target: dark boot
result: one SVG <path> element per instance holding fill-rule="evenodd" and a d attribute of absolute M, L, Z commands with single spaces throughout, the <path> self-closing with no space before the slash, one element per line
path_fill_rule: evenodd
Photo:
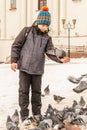
<path fill-rule="evenodd" d="M 42 122 L 42 115 L 38 114 L 39 115 L 33 115 L 33 118 L 34 120 L 37 124 L 38 125 L 41 120 Z"/>

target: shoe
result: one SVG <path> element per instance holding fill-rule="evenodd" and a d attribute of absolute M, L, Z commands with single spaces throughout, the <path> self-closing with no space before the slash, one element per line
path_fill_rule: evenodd
<path fill-rule="evenodd" d="M 75 88 L 72 90 L 77 93 L 78 93 L 82 92 L 87 89 L 87 82 L 85 81 L 81 81 L 79 85 Z"/>
<path fill-rule="evenodd" d="M 22 120 L 23 125 L 26 126 L 31 124 L 31 122 L 28 117 L 26 119 Z"/>
<path fill-rule="evenodd" d="M 35 122 L 39 123 L 42 119 L 42 117 L 39 113 L 39 115 L 34 115 L 33 117 Z"/>

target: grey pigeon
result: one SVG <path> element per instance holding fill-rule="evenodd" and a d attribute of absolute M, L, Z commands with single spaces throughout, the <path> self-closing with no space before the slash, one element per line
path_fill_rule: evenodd
<path fill-rule="evenodd" d="M 79 102 L 79 104 L 82 108 L 83 107 L 87 104 L 86 103 L 82 95 Z"/>
<path fill-rule="evenodd" d="M 12 116 L 12 120 L 17 126 L 19 123 L 19 116 L 17 108 Z"/>
<path fill-rule="evenodd" d="M 84 76 L 82 77 L 87 76 L 87 74 L 83 74 L 80 76 Z"/>
<path fill-rule="evenodd" d="M 75 88 L 73 90 L 74 92 L 79 93 L 80 93 L 87 89 L 87 82 L 83 81 L 81 81 L 79 85 Z"/>
<path fill-rule="evenodd" d="M 71 124 L 76 125 L 82 125 L 86 126 L 86 124 L 82 118 L 80 117 L 78 117 L 71 121 Z"/>
<path fill-rule="evenodd" d="M 78 84 L 83 77 L 84 76 L 82 76 L 78 78 L 77 78 L 73 76 L 69 76 L 68 79 L 69 81 L 73 83 Z"/>
<path fill-rule="evenodd" d="M 44 120 L 40 122 L 38 127 L 41 128 L 42 128 L 42 125 L 44 129 L 45 127 L 45 130 L 48 128 L 52 127 L 52 120 L 49 118 L 48 118 L 44 119 Z"/>
<path fill-rule="evenodd" d="M 49 50 L 45 53 L 49 56 L 50 55 L 56 55 L 57 57 L 58 58 L 62 58 L 68 55 L 67 54 L 63 49 L 54 48 L 54 49 Z"/>
<path fill-rule="evenodd" d="M 76 85 L 76 88 L 73 89 L 74 92 L 78 93 L 82 92 L 87 89 L 87 76 L 84 76 L 79 83 L 77 87 Z"/>
<path fill-rule="evenodd" d="M 82 119 L 85 123 L 86 125 L 87 123 L 87 115 L 78 115 L 78 117 Z"/>
<path fill-rule="evenodd" d="M 6 128 L 9 130 L 19 130 L 19 129 L 15 123 L 14 123 L 10 117 L 9 115 L 7 118 L 6 124 Z"/>
<path fill-rule="evenodd" d="M 50 93 L 49 85 L 47 85 L 47 86 L 44 90 L 45 95 L 49 95 Z"/>
<path fill-rule="evenodd" d="M 72 107 L 75 108 L 78 104 L 76 100 L 73 100 L 73 102 Z"/>
<path fill-rule="evenodd" d="M 62 58 L 68 55 L 67 54 L 63 49 L 61 49 L 55 48 L 54 51 L 55 55 L 56 53 L 57 58 Z"/>
<path fill-rule="evenodd" d="M 78 113 L 79 115 L 79 113 L 81 110 L 82 106 L 75 100 L 73 100 L 73 104 L 72 107 L 77 115 Z"/>
<path fill-rule="evenodd" d="M 64 98 L 65 100 L 65 97 L 57 96 L 58 95 L 53 95 L 54 100 L 58 103 L 60 103 Z"/>
<path fill-rule="evenodd" d="M 52 125 L 54 126 L 59 123 L 59 120 L 57 116 L 55 115 L 53 115 L 50 117 L 53 123 Z"/>
<path fill-rule="evenodd" d="M 84 108 L 85 107 L 81 108 L 81 114 L 80 115 L 84 114 L 85 115 L 87 116 L 87 106 Z"/>
<path fill-rule="evenodd" d="M 57 125 L 53 126 L 53 130 L 58 130 L 59 128 L 59 124 L 55 124 Z"/>
<path fill-rule="evenodd" d="M 46 112 L 46 117 L 50 117 L 50 116 L 54 115 L 54 110 L 52 106 L 50 105 L 52 104 L 49 104 L 47 109 Z"/>

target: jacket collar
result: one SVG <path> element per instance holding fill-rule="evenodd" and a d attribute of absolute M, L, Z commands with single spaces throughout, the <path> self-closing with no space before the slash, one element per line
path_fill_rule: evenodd
<path fill-rule="evenodd" d="M 37 27 L 39 26 L 34 26 L 34 27 L 36 31 L 37 35 L 43 35 L 48 33 L 46 32 L 47 31 L 43 32 Z"/>

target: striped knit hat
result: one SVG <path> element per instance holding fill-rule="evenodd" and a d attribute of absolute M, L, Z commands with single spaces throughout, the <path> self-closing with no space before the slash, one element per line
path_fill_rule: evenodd
<path fill-rule="evenodd" d="M 43 6 L 37 17 L 37 21 L 36 19 L 37 24 L 44 24 L 49 26 L 51 23 L 51 14 L 47 11 L 49 11 L 49 8 L 45 6 Z"/>

